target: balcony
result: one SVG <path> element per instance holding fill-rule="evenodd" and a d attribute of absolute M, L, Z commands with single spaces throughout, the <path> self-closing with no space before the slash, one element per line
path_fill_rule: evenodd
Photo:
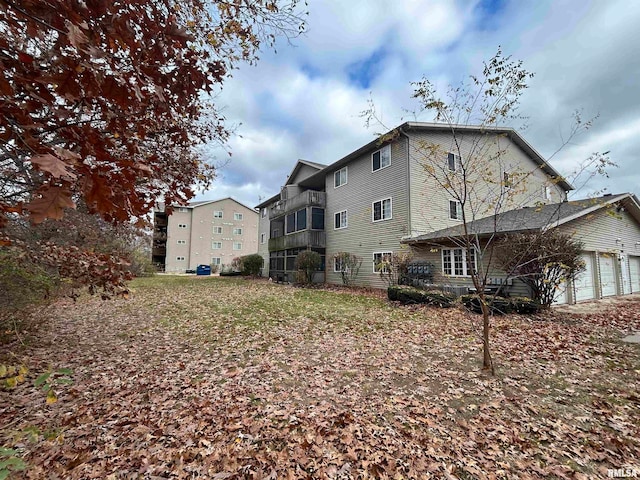
<path fill-rule="evenodd" d="M 269 209 L 269 218 L 270 220 L 308 206 L 325 207 L 326 201 L 326 194 L 323 192 L 309 190 L 289 199 L 281 200 L 271 207 Z"/>
<path fill-rule="evenodd" d="M 326 237 L 324 231 L 306 230 L 295 233 L 275 238 L 269 239 L 269 251 L 274 251 L 295 248 L 305 247 L 322 248 L 326 248 Z"/>
<path fill-rule="evenodd" d="M 166 247 L 153 247 L 152 250 L 152 255 L 155 256 L 166 256 Z"/>

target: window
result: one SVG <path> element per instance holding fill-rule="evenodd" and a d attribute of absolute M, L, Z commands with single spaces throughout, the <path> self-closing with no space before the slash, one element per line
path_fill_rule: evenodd
<path fill-rule="evenodd" d="M 387 220 L 392 218 L 392 202 L 391 197 L 387 199 L 381 200 L 373 203 L 372 214 L 374 222 L 378 221 Z"/>
<path fill-rule="evenodd" d="M 177 240 L 177 244 L 180 245 L 186 245 L 186 240 Z"/>
<path fill-rule="evenodd" d="M 221 226 L 214 226 L 213 229 L 213 233 L 216 234 L 222 234 L 223 232 L 223 227 Z"/>
<path fill-rule="evenodd" d="M 238 221 L 242 221 L 243 219 L 243 214 L 241 213 L 234 213 L 234 220 Z"/>
<path fill-rule="evenodd" d="M 243 229 L 241 228 L 234 228 L 233 230 L 233 234 L 236 235 L 242 235 L 243 231 Z"/>
<path fill-rule="evenodd" d="M 448 153 L 448 167 L 449 171 L 454 172 L 458 170 L 460 168 L 461 162 L 460 156 L 457 155 L 452 153 Z"/>
<path fill-rule="evenodd" d="M 461 203 L 458 201 L 454 200 L 450 200 L 449 203 L 449 218 L 455 220 L 462 220 L 462 210 Z"/>
<path fill-rule="evenodd" d="M 188 208 L 182 207 L 177 210 L 181 213 L 186 213 L 190 210 Z"/>
<path fill-rule="evenodd" d="M 186 224 L 178 224 L 178 228 L 183 229 L 189 228 L 188 227 L 188 225 Z"/>
<path fill-rule="evenodd" d="M 223 211 L 214 211 L 213 213 L 213 217 L 216 218 L 222 219 L 223 217 Z"/>
<path fill-rule="evenodd" d="M 374 172 L 389 166 L 391 163 L 391 149 L 390 145 L 386 145 L 386 146 L 372 154 L 372 172 Z"/>
<path fill-rule="evenodd" d="M 240 242 L 233 242 L 233 250 L 242 250 L 242 243 Z"/>
<path fill-rule="evenodd" d="M 312 223 L 311 228 L 314 230 L 324 230 L 324 209 L 320 208 L 312 207 Z"/>
<path fill-rule="evenodd" d="M 347 219 L 347 211 L 345 210 L 340 212 L 335 213 L 335 218 L 334 229 L 340 229 L 345 228 L 348 226 Z"/>
<path fill-rule="evenodd" d="M 551 187 L 549 186 L 543 185 L 542 190 L 543 198 L 546 200 L 550 200 L 551 198 Z"/>
<path fill-rule="evenodd" d="M 337 257 L 334 257 L 334 272 L 336 273 L 343 272 L 345 268 L 345 266 L 341 258 Z"/>
<path fill-rule="evenodd" d="M 509 173 L 505 171 L 504 173 L 503 171 L 503 182 L 505 189 L 507 189 L 511 188 L 512 184 L 512 181 Z"/>
<path fill-rule="evenodd" d="M 260 242 L 261 244 L 265 244 L 266 242 L 266 233 L 261 233 L 260 236 Z"/>
<path fill-rule="evenodd" d="M 184 256 L 177 256 L 176 259 L 176 261 L 184 261 L 186 260 Z"/>
<path fill-rule="evenodd" d="M 334 173 L 334 188 L 337 188 L 343 185 L 347 184 L 348 179 L 347 172 L 347 167 L 343 167 L 343 168 L 339 170 Z"/>
<path fill-rule="evenodd" d="M 222 242 L 212 242 L 212 249 L 222 249 Z"/>
<path fill-rule="evenodd" d="M 389 263 L 394 252 L 373 252 L 373 273 L 389 273 Z"/>
<path fill-rule="evenodd" d="M 476 261 L 476 253 L 474 249 L 472 256 L 467 255 L 466 249 L 458 248 L 453 249 L 442 249 L 442 256 L 443 274 L 451 276 L 470 276 L 475 269 Z"/>
<path fill-rule="evenodd" d="M 211 261 L 211 265 L 221 266 L 221 258 L 219 257 L 212 257 Z"/>
<path fill-rule="evenodd" d="M 261 213 L 261 215 L 263 218 L 266 217 L 267 210 L 266 206 L 265 208 L 262 208 Z"/>
<path fill-rule="evenodd" d="M 307 213 L 305 208 L 289 214 L 286 217 L 286 233 L 288 234 L 307 229 Z"/>

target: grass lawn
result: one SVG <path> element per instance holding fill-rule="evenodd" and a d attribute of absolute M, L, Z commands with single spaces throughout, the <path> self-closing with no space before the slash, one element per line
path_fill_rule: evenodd
<path fill-rule="evenodd" d="M 35 319 L 43 327 L 4 347 L 4 360 L 28 366 L 28 379 L 11 390 L 0 390 L 0 440 L 7 447 L 17 449 L 29 468 L 16 478 L 270 478 L 510 478 L 607 478 L 607 469 L 640 468 L 640 346 L 619 341 L 626 332 L 640 329 L 640 296 L 628 297 L 609 309 L 592 314 L 551 314 L 535 319 L 512 315 L 493 319 L 493 349 L 496 377 L 481 372 L 480 318 L 457 309 L 393 306 L 381 292 L 305 289 L 235 278 L 159 276 L 135 281 L 129 298 L 105 302 L 91 297 L 57 303 Z M 34 379 L 47 368 L 71 368 L 73 384 L 54 386 L 59 401 L 47 405 L 44 394 L 33 386 Z"/>

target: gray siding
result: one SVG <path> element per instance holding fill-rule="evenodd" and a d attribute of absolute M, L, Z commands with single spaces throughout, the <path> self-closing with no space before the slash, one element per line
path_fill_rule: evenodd
<path fill-rule="evenodd" d="M 327 204 L 325 212 L 327 282 L 341 284 L 340 273 L 334 273 L 332 257 L 335 253 L 343 251 L 356 254 L 364 258 L 358 279 L 357 284 L 379 287 L 386 286 L 378 274 L 373 272 L 373 253 L 387 251 L 399 252 L 400 248 L 400 238 L 408 234 L 409 210 L 408 165 L 406 150 L 406 138 L 402 137 L 391 144 L 391 165 L 373 173 L 371 155 L 375 149 L 348 163 L 348 184 L 334 188 L 334 170 L 328 172 L 326 179 Z M 372 222 L 372 202 L 392 197 L 392 219 Z M 348 227 L 344 229 L 334 230 L 334 213 L 347 209 Z"/>
<path fill-rule="evenodd" d="M 499 211 L 505 211 L 536 204 L 537 202 L 548 203 L 560 202 L 566 198 L 565 192 L 527 155 L 507 137 L 495 134 L 481 136 L 476 133 L 466 133 L 458 137 L 462 159 L 471 157 L 473 150 L 479 161 L 477 169 L 471 172 L 468 185 L 472 185 L 469 202 L 473 207 L 473 212 L 468 208 L 466 212 L 468 219 L 479 219 L 495 213 L 494 204 L 501 191 L 502 172 L 507 171 L 519 182 L 503 197 L 507 200 Z M 426 156 L 435 154 L 439 160 L 435 166 L 437 172 L 439 167 L 446 168 L 448 152 L 458 153 L 451 133 L 433 132 L 412 132 L 410 141 L 411 199 L 411 216 L 410 223 L 413 235 L 422 234 L 458 225 L 461 221 L 449 219 L 449 200 L 454 200 L 424 168 Z M 485 160 L 499 151 L 504 151 L 500 162 Z M 551 194 L 549 199 L 544 198 L 544 186 L 550 186 Z M 483 152 L 482 156 L 478 154 L 480 148 Z"/>
<path fill-rule="evenodd" d="M 258 230 L 258 253 L 262 256 L 264 261 L 263 265 L 262 274 L 263 277 L 269 277 L 269 253 L 268 246 L 270 235 L 269 206 L 262 208 L 259 213 Z M 264 243 L 262 243 L 261 238 L 263 233 L 265 237 Z"/>

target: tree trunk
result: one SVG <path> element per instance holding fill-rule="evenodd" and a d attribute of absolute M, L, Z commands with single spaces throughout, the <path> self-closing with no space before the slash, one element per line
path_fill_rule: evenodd
<path fill-rule="evenodd" d="M 483 293 L 480 297 L 483 319 L 483 370 L 490 371 L 492 375 L 495 375 L 493 364 L 490 351 L 490 309 L 485 300 Z"/>

